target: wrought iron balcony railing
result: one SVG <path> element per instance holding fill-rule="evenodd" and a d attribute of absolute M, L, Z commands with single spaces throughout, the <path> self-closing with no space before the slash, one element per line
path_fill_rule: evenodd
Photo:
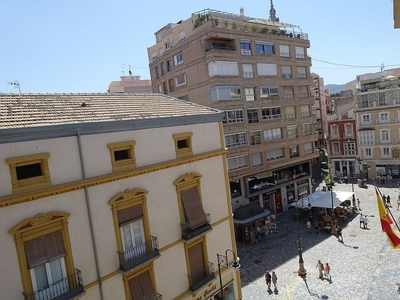
<path fill-rule="evenodd" d="M 120 270 L 124 272 L 128 271 L 133 268 L 138 266 L 160 255 L 159 252 L 159 248 L 158 241 L 157 237 L 152 236 L 150 240 L 129 249 L 123 252 L 118 252 L 117 250 L 120 266 Z"/>
<path fill-rule="evenodd" d="M 75 269 L 75 273 L 64 278 L 30 294 L 23 293 L 24 299 L 27 300 L 49 300 L 54 299 L 61 300 L 76 299 L 77 296 L 86 294 L 83 287 L 83 282 L 80 269 Z"/>
<path fill-rule="evenodd" d="M 207 267 L 199 272 L 195 274 L 188 275 L 189 284 L 189 288 L 192 292 L 200 288 L 211 281 L 214 280 L 215 276 L 214 267 L 213 263 L 209 262 Z"/>

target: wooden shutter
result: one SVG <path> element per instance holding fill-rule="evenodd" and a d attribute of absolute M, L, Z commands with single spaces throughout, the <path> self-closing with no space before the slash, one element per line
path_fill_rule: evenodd
<path fill-rule="evenodd" d="M 118 219 L 119 225 L 120 227 L 130 223 L 143 217 L 143 210 L 141 205 L 140 205 L 121 211 L 118 212 Z"/>
<path fill-rule="evenodd" d="M 142 273 L 136 277 L 132 278 L 129 282 L 129 286 L 131 297 L 132 300 L 144 300 L 142 299 L 151 300 L 157 300 L 157 297 L 152 284 L 149 272 L 147 271 L 143 273 Z"/>
<path fill-rule="evenodd" d="M 190 273 L 192 280 L 192 284 L 195 284 L 199 282 L 206 277 L 206 273 L 204 259 L 203 249 L 203 245 L 202 243 L 198 243 L 188 249 L 189 262 L 190 266 Z"/>
<path fill-rule="evenodd" d="M 66 255 L 62 235 L 60 231 L 56 232 L 28 242 L 24 245 L 27 262 L 30 269 L 35 267 L 39 265 L 53 260 L 62 257 Z"/>
<path fill-rule="evenodd" d="M 195 228 L 206 223 L 207 223 L 207 219 L 201 203 L 200 198 L 197 187 L 195 187 L 188 190 L 181 191 L 181 198 L 186 216 L 189 221 L 191 228 Z"/>

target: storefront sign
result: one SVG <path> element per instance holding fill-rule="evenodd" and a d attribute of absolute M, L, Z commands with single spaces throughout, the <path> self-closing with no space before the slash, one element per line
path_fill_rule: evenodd
<path fill-rule="evenodd" d="M 197 300 L 201 300 L 208 299 L 208 298 L 210 295 L 210 294 L 214 293 L 217 288 L 216 284 L 213 284 L 212 286 L 205 290 L 204 291 L 202 295 L 198 296 L 196 295 L 193 299 Z"/>

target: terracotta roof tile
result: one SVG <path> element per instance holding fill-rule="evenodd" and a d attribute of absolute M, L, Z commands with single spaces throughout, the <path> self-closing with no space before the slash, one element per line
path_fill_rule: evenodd
<path fill-rule="evenodd" d="M 20 94 L 0 94 L 0 129 L 20 128 L 41 126 L 98 122 L 104 122 L 122 120 L 131 120 L 176 117 L 198 115 L 209 115 L 221 112 L 218 110 L 182 100 L 161 94 Z"/>

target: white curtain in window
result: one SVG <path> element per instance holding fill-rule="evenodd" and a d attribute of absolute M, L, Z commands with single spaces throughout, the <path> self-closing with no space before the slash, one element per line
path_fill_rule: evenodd
<path fill-rule="evenodd" d="M 236 62 L 227 62 L 218 61 L 214 62 L 210 62 L 208 66 L 209 73 L 209 77 L 218 76 L 238 76 L 239 74 L 238 67 L 238 63 Z"/>
<path fill-rule="evenodd" d="M 305 153 L 311 153 L 312 151 L 312 143 L 307 143 L 303 145 L 305 146 L 304 147 Z"/>
<path fill-rule="evenodd" d="M 253 153 L 252 156 L 252 164 L 253 166 L 257 166 L 262 165 L 262 154 L 260 153 Z"/>
<path fill-rule="evenodd" d="M 295 49 L 296 53 L 296 57 L 297 55 L 301 55 L 304 56 L 305 51 L 304 53 L 304 47 L 297 47 L 296 45 Z"/>
<path fill-rule="evenodd" d="M 289 57 L 290 49 L 289 51 L 289 46 L 287 45 L 281 45 L 279 46 L 280 50 L 280 56 L 287 57 Z"/>
<path fill-rule="evenodd" d="M 261 63 L 257 63 L 257 71 L 258 75 L 263 76 L 277 76 L 277 69 L 276 64 L 269 64 Z"/>
<path fill-rule="evenodd" d="M 291 67 L 289 66 L 284 66 L 280 67 L 282 68 L 282 74 L 291 74 Z"/>

